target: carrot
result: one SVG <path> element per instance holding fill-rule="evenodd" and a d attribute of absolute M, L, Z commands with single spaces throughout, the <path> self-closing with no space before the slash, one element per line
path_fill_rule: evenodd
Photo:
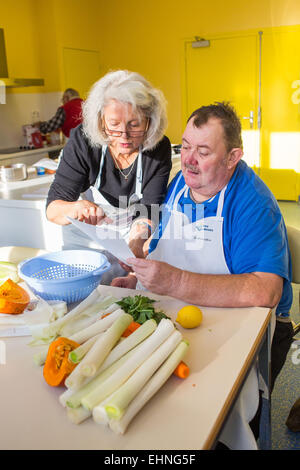
<path fill-rule="evenodd" d="M 123 332 L 122 337 L 127 337 L 137 329 L 137 328 L 141 326 L 142 325 L 134 321 L 131 322 L 131 323 L 125 331 Z M 107 316 L 110 315 L 111 312 L 110 312 L 100 317 L 103 318 Z"/>
<path fill-rule="evenodd" d="M 110 312 L 100 317 L 101 318 L 99 319 L 104 318 L 112 313 Z"/>
<path fill-rule="evenodd" d="M 124 332 L 123 331 L 122 337 L 127 337 L 132 333 L 138 328 L 141 326 L 140 324 L 134 321 L 132 321 Z"/>
<path fill-rule="evenodd" d="M 131 322 L 131 323 L 125 331 L 123 332 L 122 337 L 127 337 L 132 333 L 139 327 L 142 325 L 134 321 Z M 103 318 L 107 316 L 110 315 L 110 312 L 100 317 Z"/>
<path fill-rule="evenodd" d="M 184 379 L 188 377 L 190 372 L 190 370 L 186 363 L 185 363 L 182 361 L 181 361 L 176 368 L 173 373 L 175 375 L 180 378 Z"/>

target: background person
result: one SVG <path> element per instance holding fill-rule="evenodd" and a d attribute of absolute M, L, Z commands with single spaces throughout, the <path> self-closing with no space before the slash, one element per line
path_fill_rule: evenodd
<path fill-rule="evenodd" d="M 109 73 L 94 84 L 83 106 L 83 123 L 73 130 L 63 153 L 54 181 L 49 190 L 47 204 L 47 216 L 50 221 L 65 226 L 64 238 L 65 248 L 96 247 L 76 229 L 70 226 L 66 216 L 94 225 L 112 221 L 118 214 L 126 215 L 129 204 L 133 201 L 145 209 L 144 217 L 138 217 L 138 213 L 133 213 L 134 223 L 128 215 L 128 223 L 120 229 L 121 235 L 127 239 L 130 247 L 136 256 L 143 256 L 143 244 L 150 235 L 152 226 L 151 215 L 151 205 L 161 204 L 165 197 L 171 165 L 171 145 L 169 140 L 164 134 L 167 125 L 166 106 L 163 94 L 137 73 L 125 71 L 116 71 Z"/>
<path fill-rule="evenodd" d="M 50 120 L 41 122 L 34 123 L 34 126 L 38 127 L 42 134 L 46 134 L 61 129 L 65 137 L 69 138 L 70 131 L 77 126 L 82 122 L 82 107 L 83 101 L 80 97 L 78 92 L 71 88 L 69 88 L 64 91 L 62 99 L 62 105 L 57 109 L 56 113 Z"/>
<path fill-rule="evenodd" d="M 220 307 L 243 307 L 256 306 L 276 308 L 276 324 L 271 353 L 271 389 L 284 362 L 292 340 L 293 331 L 289 316 L 292 299 L 291 274 L 291 262 L 285 225 L 276 200 L 264 183 L 241 159 L 243 155 L 240 122 L 233 109 L 226 102 L 199 108 L 190 116 L 182 139 L 181 162 L 182 171 L 178 173 L 170 185 L 160 223 L 151 240 L 147 259 L 129 259 L 133 272 L 126 277 L 113 280 L 112 285 L 133 288 L 143 287 L 154 293 L 172 296 L 189 304 Z M 258 387 L 254 374 L 250 374 L 245 386 L 250 388 L 251 400 L 245 404 L 250 416 L 254 417 L 257 409 Z M 231 440 L 231 430 L 225 429 L 225 441 L 235 448 L 256 448 L 244 425 L 244 433 L 239 428 L 240 444 Z M 182 237 L 177 236 L 180 228 Z"/>

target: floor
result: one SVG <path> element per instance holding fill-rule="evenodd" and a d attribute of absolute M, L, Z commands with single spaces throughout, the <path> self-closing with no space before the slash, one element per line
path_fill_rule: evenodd
<path fill-rule="evenodd" d="M 285 364 L 275 384 L 271 399 L 271 438 L 273 450 L 300 450 L 300 432 L 295 433 L 289 430 L 285 423 L 291 408 L 294 403 L 300 396 L 300 334 L 298 334 L 290 350 Z M 292 225 L 300 229 L 300 205 L 295 202 L 278 202 L 285 220 L 286 224 Z M 297 300 L 299 297 L 299 290 L 300 286 L 293 285 L 294 299 L 291 311 L 291 315 L 296 323 L 300 322 L 300 314 Z"/>

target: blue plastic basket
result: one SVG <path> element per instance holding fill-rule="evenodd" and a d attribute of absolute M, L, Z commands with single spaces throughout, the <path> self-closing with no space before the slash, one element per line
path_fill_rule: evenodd
<path fill-rule="evenodd" d="M 18 267 L 19 275 L 28 285 L 34 293 L 46 300 L 61 300 L 70 303 L 82 300 L 88 296 L 100 283 L 103 273 L 108 270 L 111 266 L 105 255 L 95 251 L 87 250 L 66 250 L 35 257 L 21 262 Z"/>

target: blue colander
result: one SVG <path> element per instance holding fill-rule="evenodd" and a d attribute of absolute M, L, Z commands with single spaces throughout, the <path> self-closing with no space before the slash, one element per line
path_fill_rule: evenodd
<path fill-rule="evenodd" d="M 87 250 L 66 250 L 35 257 L 21 262 L 18 267 L 19 275 L 28 285 L 33 292 L 46 300 L 61 300 L 70 303 L 82 300 L 88 296 L 100 283 L 103 273 L 108 270 L 111 266 L 105 255 L 95 251 Z"/>

